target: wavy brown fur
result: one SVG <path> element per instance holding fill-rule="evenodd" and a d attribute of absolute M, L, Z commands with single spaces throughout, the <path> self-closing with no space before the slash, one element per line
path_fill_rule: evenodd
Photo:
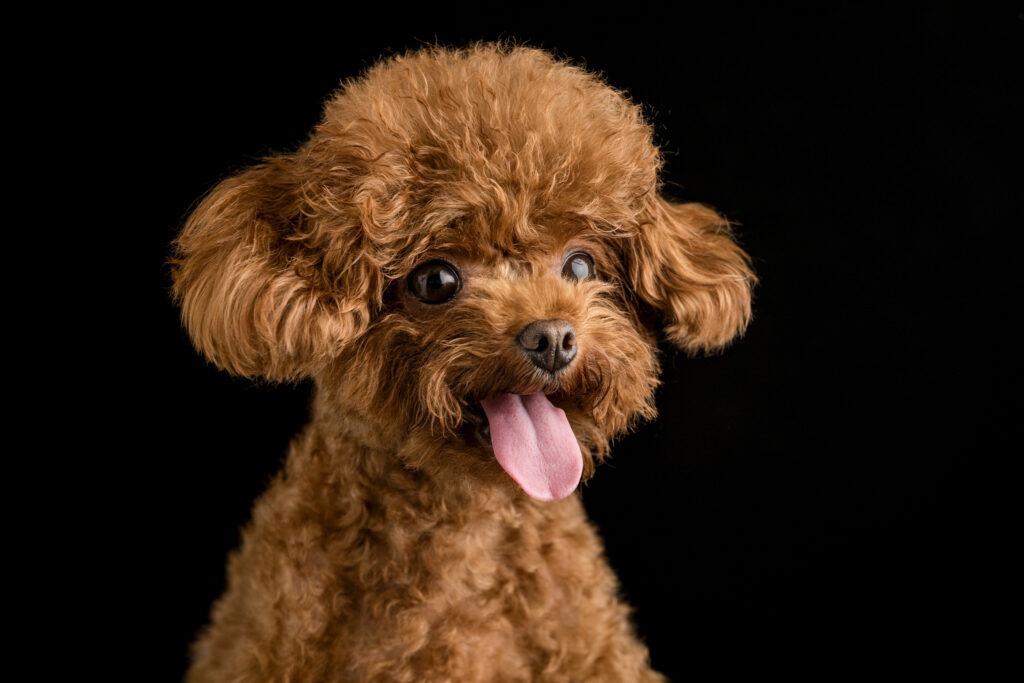
<path fill-rule="evenodd" d="M 312 377 L 316 386 L 311 423 L 294 442 L 285 468 L 258 502 L 229 568 L 229 585 L 195 647 L 188 681 L 657 681 L 617 594 L 617 585 L 577 495 L 549 504 L 531 500 L 508 477 L 473 431 L 480 421 L 479 400 L 497 392 L 545 392 L 566 412 L 584 453 L 584 478 L 590 477 L 614 438 L 654 413 L 657 331 L 644 326 L 650 309 L 659 312 L 667 339 L 690 352 L 718 349 L 744 330 L 750 316 L 751 272 L 725 221 L 703 205 L 670 203 L 659 196 L 660 157 L 639 108 L 591 74 L 529 48 L 482 44 L 464 50 L 428 49 L 384 61 L 344 86 L 327 104 L 322 121 L 303 146 L 223 181 L 192 213 L 175 244 L 174 292 L 193 342 L 212 362 L 235 374 L 281 380 Z M 515 347 L 514 339 L 528 323 L 548 319 L 565 319 L 577 330 L 578 357 L 555 377 L 539 372 Z M 441 257 L 458 267 L 464 287 L 448 304 L 428 305 L 414 299 L 404 284 L 416 265 Z M 593 255 L 600 278 L 574 283 L 559 277 L 562 259 L 576 249 Z"/>

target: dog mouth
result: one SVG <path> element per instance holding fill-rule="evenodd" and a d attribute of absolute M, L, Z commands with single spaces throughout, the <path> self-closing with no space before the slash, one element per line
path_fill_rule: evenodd
<path fill-rule="evenodd" d="M 565 498 L 575 491 L 582 477 L 583 458 L 581 449 L 564 410 L 553 404 L 548 395 L 540 392 L 527 394 L 498 393 L 479 400 L 480 411 L 467 411 L 467 425 L 472 427 L 474 439 L 482 446 L 492 451 L 499 464 L 526 494 L 537 500 L 550 501 Z"/>

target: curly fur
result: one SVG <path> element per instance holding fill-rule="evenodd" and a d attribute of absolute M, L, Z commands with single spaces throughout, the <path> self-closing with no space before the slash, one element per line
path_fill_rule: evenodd
<path fill-rule="evenodd" d="M 545 504 L 528 498 L 498 465 L 479 435 L 480 400 L 498 392 L 544 393 L 567 414 L 584 456 L 584 478 L 590 477 L 615 438 L 654 413 L 659 326 L 669 341 L 692 353 L 720 348 L 744 330 L 750 318 L 751 271 L 725 220 L 703 205 L 670 203 L 659 195 L 660 156 L 640 109 L 594 75 L 534 49 L 484 44 L 460 50 L 432 48 L 385 60 L 330 98 L 321 122 L 298 151 L 268 159 L 215 187 L 191 214 L 176 243 L 173 290 L 194 345 L 212 361 L 231 373 L 280 381 L 311 377 L 316 387 L 311 423 L 293 443 L 284 470 L 259 500 L 229 568 L 229 585 L 195 647 L 189 681 L 656 681 L 602 551 L 577 495 Z M 577 331 L 578 357 L 557 375 L 540 372 L 516 349 L 515 337 L 530 321 L 564 319 Z M 412 297 L 404 283 L 416 265 L 442 257 L 461 271 L 464 287 L 450 302 L 429 306 Z M 563 257 L 574 249 L 591 254 L 601 277 L 577 282 L 559 277 Z"/>

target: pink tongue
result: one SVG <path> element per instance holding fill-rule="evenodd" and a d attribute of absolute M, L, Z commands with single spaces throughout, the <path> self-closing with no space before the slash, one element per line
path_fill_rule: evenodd
<path fill-rule="evenodd" d="M 498 462 L 529 496 L 539 500 L 548 501 L 564 498 L 575 490 L 580 480 L 582 471 L 582 453 L 563 410 L 556 407 L 541 393 L 527 395 L 503 394 L 480 401 L 489 420 L 492 445 Z"/>

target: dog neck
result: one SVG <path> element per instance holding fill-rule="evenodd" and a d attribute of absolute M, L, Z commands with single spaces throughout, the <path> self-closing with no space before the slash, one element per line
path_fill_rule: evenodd
<path fill-rule="evenodd" d="M 482 445 L 459 435 L 440 435 L 427 428 L 404 430 L 396 429 L 377 416 L 350 404 L 341 403 L 326 392 L 319 392 L 313 403 L 313 418 L 303 434 L 295 440 L 289 460 L 288 471 L 326 468 L 331 471 L 317 474 L 336 482 L 342 495 L 369 499 L 401 496 L 408 500 L 427 500 L 432 505 L 459 509 L 469 507 L 491 506 L 536 507 L 538 503 L 528 497 L 498 465 L 492 453 Z"/>

